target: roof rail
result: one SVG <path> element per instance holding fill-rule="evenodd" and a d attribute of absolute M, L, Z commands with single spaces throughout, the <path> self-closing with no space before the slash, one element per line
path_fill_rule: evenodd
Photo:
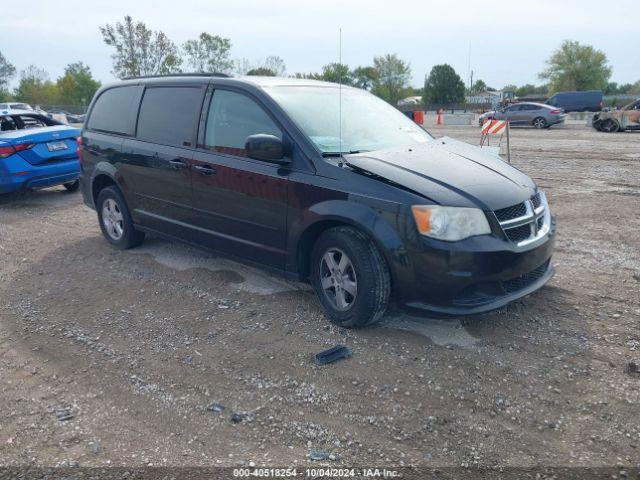
<path fill-rule="evenodd" d="M 143 79 L 150 78 L 179 77 L 220 77 L 229 78 L 232 76 L 227 74 L 218 72 L 212 72 L 208 73 L 183 73 L 161 74 L 155 75 L 137 76 L 125 77 L 121 80 Z"/>

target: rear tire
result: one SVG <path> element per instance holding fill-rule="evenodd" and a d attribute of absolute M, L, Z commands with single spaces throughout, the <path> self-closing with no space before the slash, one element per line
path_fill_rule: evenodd
<path fill-rule="evenodd" d="M 79 180 L 74 180 L 76 181 L 64 183 L 63 185 L 66 190 L 70 192 L 74 192 L 78 190 L 79 186 Z"/>
<path fill-rule="evenodd" d="M 537 117 L 533 120 L 532 124 L 535 128 L 540 129 L 547 128 L 548 124 L 546 120 L 542 117 Z"/>
<path fill-rule="evenodd" d="M 326 230 L 315 243 L 311 256 L 311 281 L 319 301 L 328 319 L 336 325 L 347 328 L 358 328 L 373 324 L 381 319 L 388 305 L 391 289 L 390 276 L 386 262 L 371 239 L 363 233 L 352 227 L 342 226 Z"/>
<path fill-rule="evenodd" d="M 118 249 L 128 249 L 139 245 L 144 241 L 145 233 L 135 229 L 128 207 L 122 194 L 116 186 L 110 186 L 101 190 L 97 196 L 96 207 L 101 231 L 108 242 Z"/>

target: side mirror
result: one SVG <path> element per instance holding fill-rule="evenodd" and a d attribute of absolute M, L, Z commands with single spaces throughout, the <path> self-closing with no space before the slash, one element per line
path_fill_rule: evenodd
<path fill-rule="evenodd" d="M 282 141 L 276 136 L 265 134 L 256 134 L 248 137 L 245 142 L 245 149 L 249 158 L 270 162 L 282 164 L 289 163 L 289 159 L 284 159 L 284 154 Z"/>

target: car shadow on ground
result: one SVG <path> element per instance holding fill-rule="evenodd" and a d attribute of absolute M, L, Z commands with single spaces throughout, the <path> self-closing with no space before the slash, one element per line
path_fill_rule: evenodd
<path fill-rule="evenodd" d="M 44 189 L 34 190 L 22 190 L 22 191 L 0 194 L 0 208 L 8 207 L 11 208 L 37 207 L 52 204 L 61 204 L 66 203 L 70 200 L 75 199 L 81 199 L 79 191 L 72 192 L 68 191 L 62 186 L 57 186 Z"/>

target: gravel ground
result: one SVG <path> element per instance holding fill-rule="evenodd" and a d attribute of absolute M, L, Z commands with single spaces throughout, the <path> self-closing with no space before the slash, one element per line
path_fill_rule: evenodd
<path fill-rule="evenodd" d="M 328 325 L 309 289 L 188 247 L 151 238 L 139 250 L 115 251 L 101 237 L 94 212 L 83 205 L 80 196 L 57 188 L 0 198 L 0 464 L 46 466 L 126 466 L 347 465 L 506 466 L 636 466 L 640 457 L 640 375 L 624 371 L 627 362 L 640 360 L 640 133 L 603 134 L 584 128 L 558 128 L 545 131 L 512 130 L 513 163 L 532 176 L 547 193 L 559 225 L 555 280 L 536 294 L 491 314 L 457 320 L 420 319 L 394 312 L 380 326 L 351 332 Z M 322 368 L 313 364 L 312 354 L 339 343 L 350 346 L 354 357 Z M 435 133 L 478 143 L 477 127 L 434 128 Z M 308 456 L 315 449 L 332 454 L 331 459 L 313 462 Z"/>

